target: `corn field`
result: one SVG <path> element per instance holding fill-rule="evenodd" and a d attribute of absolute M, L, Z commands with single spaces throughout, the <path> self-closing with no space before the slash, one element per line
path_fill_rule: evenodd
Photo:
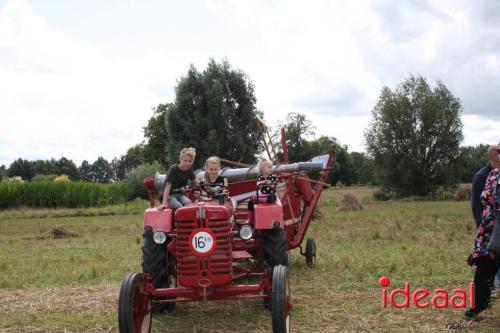
<path fill-rule="evenodd" d="M 68 207 L 72 208 L 77 207 L 94 207 L 122 203 L 127 200 L 127 185 L 123 183 L 109 184 L 105 184 L 74 182 L 32 182 L 30 183 L 0 183 L 0 209 L 10 208 L 23 206 L 30 207 L 45 207 L 49 208 Z"/>

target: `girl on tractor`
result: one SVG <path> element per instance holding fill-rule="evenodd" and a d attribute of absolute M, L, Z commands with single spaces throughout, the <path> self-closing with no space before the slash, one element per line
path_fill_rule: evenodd
<path fill-rule="evenodd" d="M 203 192 L 208 196 L 213 196 L 217 194 L 224 193 L 228 193 L 227 189 L 228 183 L 227 178 L 219 176 L 221 169 L 221 163 L 219 158 L 215 156 L 210 156 L 206 161 L 204 165 L 205 171 L 204 179 L 200 182 Z"/>
<path fill-rule="evenodd" d="M 253 223 L 254 204 L 265 203 L 272 203 L 276 202 L 276 192 L 277 178 L 273 171 L 273 166 L 271 161 L 267 160 L 261 160 L 258 165 L 259 173 L 260 173 L 257 179 L 257 196 L 251 199 L 248 203 L 248 222 Z"/>

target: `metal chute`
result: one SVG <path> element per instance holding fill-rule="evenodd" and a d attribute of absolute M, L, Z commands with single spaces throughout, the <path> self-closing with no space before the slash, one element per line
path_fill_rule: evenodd
<path fill-rule="evenodd" d="M 301 162 L 289 164 L 281 164 L 273 165 L 273 172 L 277 174 L 287 173 L 308 172 L 320 171 L 324 169 L 328 160 L 328 154 L 315 157 L 311 162 Z M 227 178 L 230 182 L 254 179 L 259 175 L 259 171 L 257 165 L 253 165 L 246 168 L 225 168 L 221 171 L 220 176 Z M 166 174 L 161 174 L 157 172 L 154 179 L 156 190 L 160 193 L 162 193 L 166 177 Z M 200 180 L 204 178 L 205 172 L 200 169 L 195 171 L 196 177 Z"/>

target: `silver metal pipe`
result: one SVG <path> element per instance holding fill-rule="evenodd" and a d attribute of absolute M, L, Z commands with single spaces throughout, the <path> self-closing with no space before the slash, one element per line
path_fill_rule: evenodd
<path fill-rule="evenodd" d="M 301 162 L 290 164 L 281 164 L 273 165 L 273 172 L 277 174 L 284 173 L 309 172 L 320 171 L 326 167 L 326 163 L 328 159 L 328 155 L 321 155 L 312 159 L 312 162 Z M 220 176 L 227 178 L 230 181 L 239 181 L 258 178 L 259 172 L 257 165 L 253 165 L 247 168 L 231 168 L 227 167 L 221 170 Z M 155 187 L 159 193 L 162 193 L 167 174 L 161 174 L 157 171 L 154 178 L 155 183 Z M 201 180 L 204 178 L 205 170 L 199 169 L 194 172 L 197 178 Z"/>

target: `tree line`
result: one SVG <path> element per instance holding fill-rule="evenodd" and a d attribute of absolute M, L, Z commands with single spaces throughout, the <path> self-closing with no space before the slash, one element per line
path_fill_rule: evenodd
<path fill-rule="evenodd" d="M 130 148 L 124 155 L 109 162 L 103 156 L 91 163 L 84 160 L 78 168 L 73 161 L 64 157 L 58 159 L 29 161 L 20 158 L 11 163 L 9 167 L 0 166 L 0 181 L 4 181 L 9 177 L 19 176 L 24 180 L 30 181 L 47 180 L 53 180 L 56 175 L 68 175 L 71 180 L 76 181 L 96 182 L 105 183 L 124 180 L 128 172 L 143 164 L 148 164 L 154 161 L 148 153 L 148 145 L 140 144 Z M 291 161 L 307 161 L 313 156 L 321 154 L 327 151 L 331 145 L 336 145 L 336 158 L 333 169 L 327 182 L 333 185 L 376 185 L 380 184 L 377 168 L 372 157 L 365 153 L 355 152 L 349 152 L 348 147 L 339 143 L 335 138 L 323 136 L 316 139 L 308 140 L 304 138 L 294 143 L 293 132 L 288 132 L 289 144 L 289 156 Z M 459 160 L 459 171 L 458 182 L 469 183 L 474 173 L 487 163 L 487 145 L 460 147 Z M 157 165 L 165 169 L 168 164 L 164 162 Z M 302 115 L 292 115 L 292 117 L 306 117 Z M 288 128 L 295 123 L 288 123 Z M 39 177 L 43 175 L 47 177 Z"/>
<path fill-rule="evenodd" d="M 336 160 L 328 181 L 331 185 L 379 185 L 387 192 L 399 196 L 432 194 L 439 186 L 453 186 L 459 182 L 470 182 L 473 174 L 487 162 L 487 145 L 459 147 L 462 138 L 461 109 L 460 101 L 440 82 L 433 90 L 424 78 L 412 76 L 399 85 L 395 92 L 385 86 L 372 112 L 372 120 L 365 132 L 365 144 L 368 153 L 351 152 L 333 136 L 314 137 L 314 126 L 303 114 L 291 113 L 279 124 L 273 134 L 280 157 L 281 149 L 278 130 L 283 126 L 286 130 L 290 161 L 306 161 L 316 155 L 326 152 L 331 145 L 337 145 Z M 263 118 L 263 112 L 257 109 L 253 83 L 243 71 L 233 69 L 227 61 L 218 62 L 211 59 L 203 72 L 191 65 L 185 76 L 181 77 L 175 89 L 175 100 L 171 103 L 160 104 L 152 109 L 152 115 L 144 128 L 144 138 L 142 142 L 128 149 L 125 154 L 110 161 L 100 157 L 94 162 L 83 161 L 79 167 L 66 158 L 30 161 L 19 158 L 8 167 L 0 166 L 0 178 L 19 176 L 29 181 L 38 175 L 53 175 L 66 174 L 73 180 L 104 183 L 123 180 L 132 171 L 143 165 L 155 165 L 164 169 L 177 162 L 179 149 L 188 146 L 196 147 L 197 153 L 195 168 L 199 168 L 208 156 L 215 155 L 231 160 L 251 164 L 256 162 L 255 156 L 264 150 L 257 118 Z M 140 178 L 136 171 L 133 177 Z"/>

